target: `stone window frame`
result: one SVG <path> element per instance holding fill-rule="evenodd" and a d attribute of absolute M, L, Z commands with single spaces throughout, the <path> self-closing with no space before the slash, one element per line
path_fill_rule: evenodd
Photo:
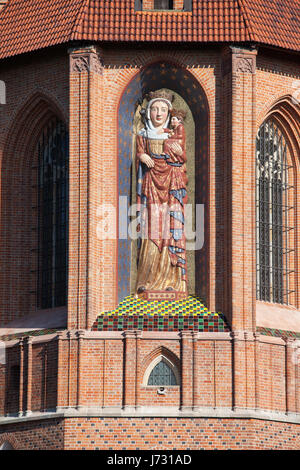
<path fill-rule="evenodd" d="M 286 141 L 288 151 L 288 162 L 290 166 L 290 172 L 292 179 L 293 194 L 290 198 L 295 202 L 289 205 L 293 206 L 289 213 L 289 224 L 292 223 L 295 233 L 291 247 L 294 254 L 293 259 L 290 260 L 290 265 L 292 277 L 288 284 L 292 287 L 291 298 L 288 303 L 278 303 L 272 300 L 268 301 L 259 299 L 257 293 L 257 274 L 256 277 L 256 302 L 265 304 L 274 305 L 282 309 L 291 308 L 300 309 L 300 287 L 299 283 L 300 261 L 298 250 L 300 233 L 300 221 L 297 215 L 299 208 L 298 196 L 300 192 L 300 167 L 299 158 L 300 154 L 299 133 L 299 108 L 294 101 L 292 96 L 286 95 L 280 97 L 270 106 L 268 110 L 263 112 L 258 120 L 256 139 L 259 131 L 265 122 L 272 120 L 280 130 Z M 255 224 L 257 224 L 257 215 L 255 218 Z M 257 254 L 255 257 L 257 265 Z M 256 236 L 256 244 L 257 242 L 257 234 Z"/>
<path fill-rule="evenodd" d="M 46 233 L 41 224 L 42 212 L 47 204 L 37 196 L 37 205 L 38 213 L 36 230 L 38 234 L 37 245 L 38 249 L 37 272 L 37 307 L 41 310 L 65 307 L 68 302 L 68 242 L 69 222 L 68 218 L 69 204 L 69 147 L 65 147 L 69 140 L 69 131 L 64 121 L 58 116 L 54 114 L 45 124 L 41 130 L 35 150 L 37 154 L 37 166 L 38 174 L 40 174 L 44 163 L 42 160 L 45 152 L 49 155 L 49 141 L 52 145 L 51 150 L 51 156 L 56 146 L 53 139 L 56 134 L 63 135 L 64 139 L 60 137 L 64 145 L 64 151 L 64 170 L 67 174 L 66 183 L 67 187 L 64 202 L 64 208 L 66 225 L 62 226 L 58 224 L 57 217 L 53 223 L 46 226 Z M 55 263 L 50 265 L 51 273 L 50 286 L 51 284 L 51 300 L 46 292 L 45 294 L 45 287 L 42 281 L 43 276 L 45 252 L 42 245 L 42 239 L 44 239 L 45 235 L 53 232 L 55 226 L 55 236 L 53 242 L 54 255 Z M 65 267 L 65 278 L 60 281 L 57 280 L 56 276 L 58 269 L 55 264 L 59 258 L 59 243 L 62 240 L 57 238 L 57 230 L 62 227 L 64 230 L 66 261 Z M 65 296 L 65 300 L 64 304 L 56 305 L 60 296 L 57 293 L 57 288 L 61 283 L 65 286 L 63 290 Z M 53 214 L 53 209 L 56 205 L 57 201 L 53 199 L 50 202 L 51 207 L 50 214 Z M 41 191 L 41 182 L 37 175 L 37 192 Z M 51 165 L 52 170 L 57 166 L 52 160 Z M 52 180 L 52 188 L 57 182 Z M 47 134 L 48 140 L 43 137 Z M 43 300 L 46 296 L 46 302 Z"/>
<path fill-rule="evenodd" d="M 180 374 L 176 365 L 167 357 L 163 354 L 160 354 L 154 358 L 150 363 L 146 369 L 144 374 L 142 386 L 149 388 L 170 387 L 179 387 L 180 385 Z M 171 369 L 175 376 L 176 380 L 176 384 L 172 385 L 165 384 L 153 385 L 148 385 L 149 378 L 151 374 L 151 373 L 157 365 L 157 364 L 161 362 L 161 361 L 165 362 L 166 365 Z"/>
<path fill-rule="evenodd" d="M 7 441 L 5 441 L 1 444 L 0 445 L 0 451 L 15 450 L 11 443 L 10 442 L 6 440 Z"/>

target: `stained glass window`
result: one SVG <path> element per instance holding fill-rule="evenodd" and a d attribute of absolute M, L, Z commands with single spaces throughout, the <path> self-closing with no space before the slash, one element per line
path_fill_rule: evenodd
<path fill-rule="evenodd" d="M 43 131 L 37 146 L 38 158 L 38 207 L 39 211 L 38 226 L 39 239 L 38 262 L 38 308 L 51 308 L 67 305 L 67 278 L 68 256 L 68 133 L 63 122 L 57 119 L 52 119 Z"/>
<path fill-rule="evenodd" d="M 153 369 L 149 377 L 148 381 L 148 385 L 166 386 L 171 385 L 177 385 L 177 383 L 175 375 L 173 371 L 169 365 L 162 359 Z"/>
<path fill-rule="evenodd" d="M 290 235 L 294 228 L 290 222 L 293 209 L 291 193 L 293 186 L 289 183 L 291 167 L 288 163 L 288 149 L 286 140 L 280 128 L 272 119 L 267 119 L 259 129 L 256 144 L 256 242 L 257 278 L 257 299 L 260 300 L 284 304 L 289 303 L 289 296 L 293 291 L 290 287 L 289 279 L 292 272 L 290 268 L 290 261 L 293 250 L 290 241 Z"/>

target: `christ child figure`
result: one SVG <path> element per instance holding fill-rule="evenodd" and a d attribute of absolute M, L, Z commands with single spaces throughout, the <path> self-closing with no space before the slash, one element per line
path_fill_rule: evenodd
<path fill-rule="evenodd" d="M 173 109 L 171 112 L 171 122 L 170 120 L 171 129 L 165 130 L 165 132 L 167 131 L 170 137 L 165 141 L 164 150 L 165 154 L 169 156 L 172 163 L 186 163 L 185 140 L 185 131 L 184 127 L 183 122 L 185 118 L 186 114 L 183 110 L 177 110 Z"/>
<path fill-rule="evenodd" d="M 178 110 L 174 109 L 171 112 L 171 119 L 170 121 L 171 129 L 165 129 L 164 131 L 169 135 L 164 144 L 164 152 L 168 158 L 168 162 L 177 166 L 181 166 L 181 168 L 184 178 L 186 184 L 187 184 L 186 165 L 186 141 L 185 130 L 183 122 L 187 114 L 182 110 Z"/>

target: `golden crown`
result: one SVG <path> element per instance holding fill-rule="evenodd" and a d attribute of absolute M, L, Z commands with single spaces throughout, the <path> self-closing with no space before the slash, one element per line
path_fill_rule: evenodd
<path fill-rule="evenodd" d="M 174 95 L 170 91 L 164 90 L 157 90 L 159 91 L 149 92 L 149 96 L 148 94 L 150 100 L 156 99 L 160 99 L 159 98 L 168 100 L 171 104 L 174 99 Z"/>

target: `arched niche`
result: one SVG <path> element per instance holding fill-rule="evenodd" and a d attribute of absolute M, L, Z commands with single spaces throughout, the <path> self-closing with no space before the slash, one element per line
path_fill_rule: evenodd
<path fill-rule="evenodd" d="M 207 296 L 209 247 L 208 242 L 208 203 L 209 181 L 208 177 L 209 167 L 208 157 L 209 151 L 209 112 L 207 99 L 204 90 L 192 74 L 178 65 L 166 62 L 158 62 L 144 68 L 140 73 L 135 76 L 124 91 L 120 103 L 118 124 L 119 136 L 118 140 L 119 190 L 119 197 L 126 197 L 129 205 L 134 201 L 133 169 L 134 127 L 136 115 L 136 106 L 139 101 L 141 102 L 147 93 L 164 88 L 173 92 L 177 98 L 178 102 L 184 103 L 190 114 L 190 118 L 193 123 L 193 147 L 192 156 L 188 165 L 190 198 L 194 204 L 203 204 L 205 209 L 205 221 L 204 246 L 193 254 L 189 254 L 189 258 L 194 258 L 190 265 L 192 269 L 190 273 L 190 293 L 198 295 L 205 301 Z M 134 280 L 132 278 L 135 272 L 133 249 L 131 240 L 127 235 L 122 239 L 119 235 L 118 250 L 118 296 L 120 302 L 127 296 L 133 293 Z M 120 213 L 129 209 L 121 202 Z"/>
<path fill-rule="evenodd" d="M 3 154 L 1 165 L 1 214 L 0 237 L 3 242 L 1 256 L 1 272 L 6 274 L 0 286 L 0 305 L 3 323 L 36 312 L 37 308 L 38 216 L 37 190 L 38 186 L 38 158 L 37 145 L 44 128 L 53 119 L 58 119 L 65 122 L 65 118 L 57 103 L 41 92 L 35 92 L 22 106 L 16 113 L 9 131 Z"/>

